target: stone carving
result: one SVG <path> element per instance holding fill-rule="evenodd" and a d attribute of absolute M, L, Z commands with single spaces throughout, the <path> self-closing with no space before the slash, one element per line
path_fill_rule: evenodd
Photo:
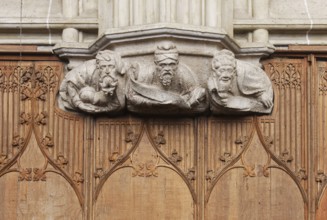
<path fill-rule="evenodd" d="M 212 62 L 212 73 L 208 80 L 208 85 L 210 101 L 210 108 L 213 113 L 220 114 L 231 114 L 229 113 L 238 114 L 244 112 L 271 113 L 273 106 L 273 91 L 271 82 L 265 73 L 262 69 L 249 63 L 235 59 L 235 55 L 229 50 L 222 50 L 216 53 L 215 52 Z"/>
<path fill-rule="evenodd" d="M 106 50 L 98 52 L 96 58 L 85 62 L 81 65 L 67 73 L 60 87 L 59 106 L 64 109 L 85 111 L 91 113 L 115 113 L 124 109 L 126 97 L 128 110 L 136 113 L 168 115 L 173 114 L 191 114 L 204 112 L 208 108 L 207 92 L 197 77 L 188 66 L 179 62 L 179 54 L 175 45 L 170 42 L 164 42 L 156 48 L 154 55 L 154 66 L 149 68 L 144 63 L 128 65 L 122 62 L 121 57 L 113 51 Z M 271 113 L 273 106 L 273 90 L 270 80 L 262 69 L 251 64 L 235 59 L 235 55 L 231 51 L 221 50 L 215 54 L 212 63 L 212 73 L 209 78 L 207 84 L 210 97 L 211 110 L 217 114 L 238 114 L 246 112 Z M 128 75 L 128 82 L 126 85 L 124 74 Z"/>
<path fill-rule="evenodd" d="M 170 42 L 166 42 L 156 48 L 154 55 L 154 60 L 155 66 L 146 70 L 140 70 L 140 74 L 134 74 L 130 76 L 128 91 L 126 95 L 127 99 L 127 107 L 130 111 L 139 113 L 160 114 L 196 113 L 205 111 L 208 105 L 206 99 L 206 90 L 199 85 L 199 82 L 195 74 L 185 65 L 179 62 L 179 54 L 175 46 Z"/>
<path fill-rule="evenodd" d="M 118 54 L 109 50 L 99 51 L 96 58 L 85 62 L 67 73 L 60 87 L 59 107 L 74 110 L 79 110 L 92 113 L 107 112 L 116 112 L 122 110 L 125 105 L 125 95 L 124 88 L 125 84 L 124 80 L 125 66 Z"/>

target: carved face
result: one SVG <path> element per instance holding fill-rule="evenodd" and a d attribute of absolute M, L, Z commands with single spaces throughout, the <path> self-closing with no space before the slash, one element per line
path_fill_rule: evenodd
<path fill-rule="evenodd" d="M 159 75 L 160 81 L 163 86 L 166 87 L 170 86 L 173 78 L 177 70 L 178 66 L 178 61 L 171 59 L 168 58 L 168 59 L 163 60 L 156 63 L 156 66 L 157 72 Z"/>
<path fill-rule="evenodd" d="M 102 78 L 108 75 L 112 75 L 116 70 L 115 66 L 115 62 L 112 60 L 107 61 L 105 60 L 99 60 L 98 63 L 98 67 L 100 71 L 100 74 L 101 78 Z"/>
<path fill-rule="evenodd" d="M 101 90 L 105 93 L 103 94 L 111 96 L 115 93 L 114 92 L 116 89 L 118 82 L 118 80 L 111 77 L 112 76 L 107 76 L 102 79 L 102 82 L 99 83 L 101 87 Z"/>
<path fill-rule="evenodd" d="M 213 63 L 214 75 L 214 76 L 218 81 L 221 86 L 226 85 L 224 86 L 230 85 L 233 79 L 236 74 L 235 73 L 235 69 L 233 66 L 229 65 L 223 65 L 219 66 L 214 64 L 216 63 Z"/>

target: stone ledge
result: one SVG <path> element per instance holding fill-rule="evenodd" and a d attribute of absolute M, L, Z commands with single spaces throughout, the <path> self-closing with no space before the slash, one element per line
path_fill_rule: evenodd
<path fill-rule="evenodd" d="M 155 47 L 151 46 L 146 47 L 144 46 L 164 39 L 173 39 L 181 42 L 186 45 L 180 49 L 180 54 L 188 54 L 206 56 L 212 56 L 214 51 L 225 48 L 233 51 L 238 56 L 267 56 L 275 51 L 273 45 L 264 43 L 245 43 L 239 44 L 226 34 L 225 30 L 214 28 L 189 25 L 159 23 L 159 24 L 144 25 L 131 27 L 109 29 L 94 42 L 88 45 L 79 43 L 61 43 L 56 45 L 53 50 L 59 57 L 66 58 L 73 57 L 86 58 L 84 59 L 94 57 L 99 50 L 108 49 L 116 50 L 121 53 L 122 57 L 140 55 L 144 55 L 153 53 Z M 142 42 L 142 48 L 134 48 L 137 46 L 136 42 Z M 134 50 L 128 50 L 131 46 Z"/>

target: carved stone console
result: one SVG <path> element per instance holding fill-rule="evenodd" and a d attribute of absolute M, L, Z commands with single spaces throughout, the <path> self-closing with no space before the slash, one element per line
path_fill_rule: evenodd
<path fill-rule="evenodd" d="M 215 52 L 212 62 L 212 72 L 208 80 L 208 86 L 210 101 L 210 109 L 213 113 L 234 114 L 248 112 L 269 113 L 272 111 L 273 103 L 273 90 L 270 80 L 264 71 L 260 68 L 249 63 L 235 59 L 235 54 L 228 50 L 222 50 L 216 53 Z"/>
<path fill-rule="evenodd" d="M 125 79 L 123 76 L 125 72 L 124 65 L 119 55 L 112 51 L 108 50 L 97 52 L 96 58 L 85 62 L 67 73 L 61 84 L 59 92 L 60 95 L 59 102 L 60 107 L 71 110 L 78 110 L 93 113 L 106 112 L 108 113 L 120 111 L 125 107 Z"/>
<path fill-rule="evenodd" d="M 202 88 L 197 77 L 188 66 L 182 63 L 179 63 L 179 55 L 175 45 L 169 42 L 166 42 L 156 48 L 154 58 L 154 66 L 146 67 L 139 72 L 138 74 L 130 76 L 127 95 L 126 93 L 128 111 L 140 113 L 159 114 L 194 113 L 203 112 L 207 109 L 208 105 L 205 88 Z"/>
<path fill-rule="evenodd" d="M 66 110 L 82 111 L 90 113 L 106 113 L 110 115 L 126 109 L 131 112 L 147 115 L 183 115 L 206 114 L 210 111 L 214 114 L 242 114 L 250 112 L 259 113 L 271 113 L 273 106 L 273 92 L 271 83 L 266 74 L 259 66 L 259 58 L 270 53 L 274 50 L 262 44 L 254 44 L 240 47 L 222 31 L 218 31 L 212 28 L 193 29 L 189 27 L 183 29 L 180 25 L 160 25 L 145 26 L 141 29 L 136 27 L 130 28 L 126 31 L 118 29 L 105 33 L 94 43 L 88 47 L 75 44 L 57 45 L 54 51 L 61 57 L 69 58 L 70 62 L 67 67 L 71 69 L 65 76 L 61 84 L 59 98 L 59 106 Z"/>

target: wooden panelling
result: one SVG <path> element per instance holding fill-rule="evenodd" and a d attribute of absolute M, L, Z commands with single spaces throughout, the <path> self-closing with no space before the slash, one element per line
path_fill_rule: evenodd
<path fill-rule="evenodd" d="M 58 88 L 63 77 L 63 64 L 52 59 L 45 61 L 0 61 L 0 205 L 0 219 L 133 219 L 138 220 L 155 219 L 198 220 L 208 219 L 266 220 L 285 219 L 289 220 L 310 219 L 326 219 L 327 187 L 326 139 L 327 125 L 327 58 L 311 56 L 276 57 L 264 61 L 263 65 L 274 86 L 274 107 L 272 115 L 226 116 L 216 116 L 206 115 L 182 118 L 166 117 L 144 117 L 128 114 L 112 117 L 104 115 L 91 115 L 60 110 L 57 105 Z"/>
<path fill-rule="evenodd" d="M 51 218 L 82 219 L 83 211 L 83 197 L 81 176 L 83 175 L 83 135 L 83 128 L 79 125 L 82 120 L 70 115 L 66 115 L 55 108 L 56 102 L 56 96 L 60 79 L 63 73 L 63 65 L 58 62 L 28 62 L 24 61 L 14 62 L 7 61 L 0 64 L 0 83 L 1 111 L 0 120 L 1 126 L 0 147 L 2 156 L 0 162 L 0 178 L 2 194 L 1 199 L 3 205 L 7 202 L 8 206 L 0 207 L 3 219 L 47 219 Z M 76 171 L 82 175 L 76 177 Z"/>
<path fill-rule="evenodd" d="M 326 191 L 327 175 L 326 177 L 327 169 L 327 142 L 326 138 L 327 126 L 326 118 L 327 110 L 327 58 L 321 58 L 323 59 L 318 58 L 316 63 L 315 68 L 316 76 L 314 82 L 315 82 L 316 102 L 317 103 L 316 114 L 319 119 L 317 123 L 316 136 L 317 152 L 317 157 L 315 173 L 315 179 L 318 185 L 317 195 L 316 199 L 317 215 L 317 220 L 322 220 L 327 218 L 327 212 L 326 208 L 327 204 L 327 195 Z"/>
<path fill-rule="evenodd" d="M 139 138 L 130 154 L 128 159 L 120 164 L 116 171 L 108 179 L 102 188 L 95 204 L 95 219 L 106 219 L 110 218 L 117 219 L 192 219 L 194 215 L 194 202 L 190 191 L 183 179 L 170 163 L 162 156 L 158 150 L 158 142 L 151 140 L 151 137 L 146 127 L 143 127 Z"/>

